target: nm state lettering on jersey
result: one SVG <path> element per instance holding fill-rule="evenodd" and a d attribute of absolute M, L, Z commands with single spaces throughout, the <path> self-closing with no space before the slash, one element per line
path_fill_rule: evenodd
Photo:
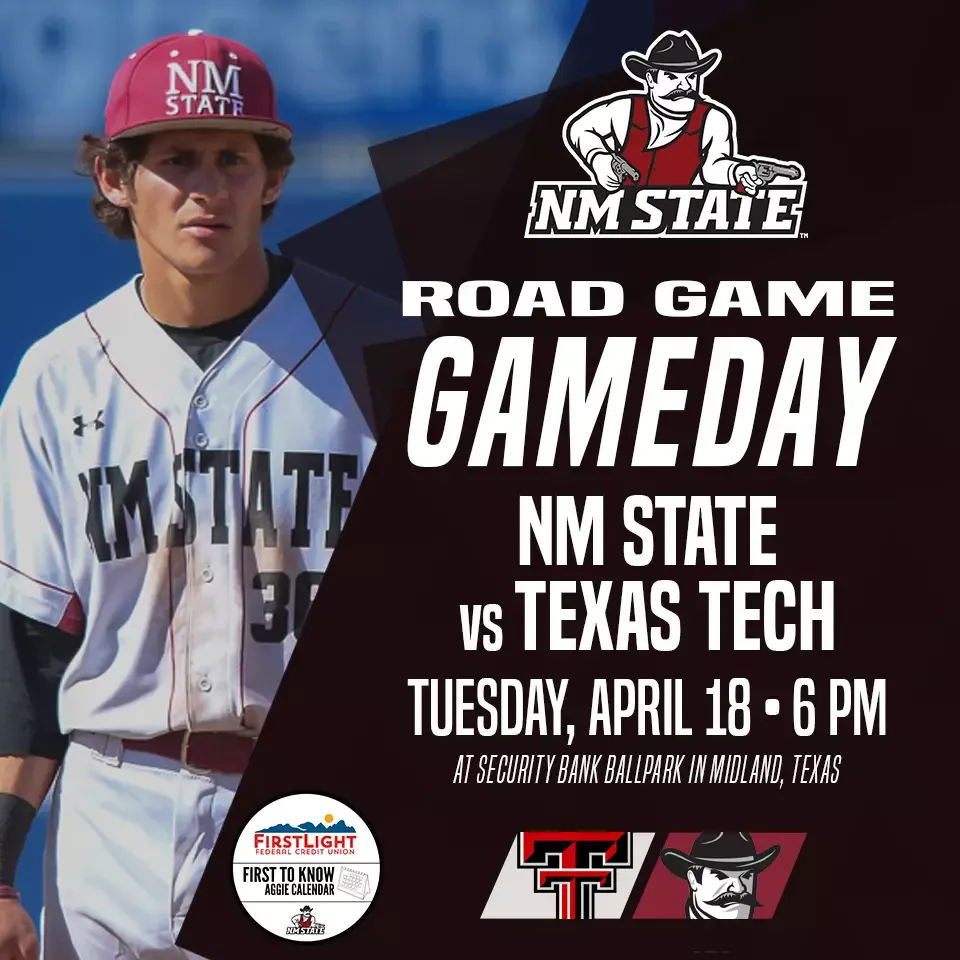
<path fill-rule="evenodd" d="M 163 539 L 168 547 L 191 545 L 198 535 L 196 499 L 177 479 L 182 472 L 209 478 L 206 492 L 210 505 L 209 543 L 226 545 L 231 543 L 231 526 L 227 511 L 228 475 L 239 473 L 240 450 L 195 450 L 188 448 L 176 456 L 172 465 L 176 502 L 183 518 L 168 523 L 165 531 L 159 530 L 150 498 L 149 460 L 140 458 L 126 472 L 120 465 L 94 466 L 79 474 L 78 481 L 87 502 L 86 533 L 100 563 L 132 556 L 130 521 L 134 521 L 144 552 L 155 553 Z M 269 450 L 256 450 L 251 453 L 249 486 L 240 529 L 243 545 L 252 546 L 259 532 L 264 546 L 277 547 L 280 534 L 276 520 L 274 464 L 281 462 L 284 481 L 278 494 L 284 502 L 293 494 L 293 524 L 284 532 L 291 547 L 310 547 L 320 531 L 325 548 L 335 547 L 347 510 L 352 502 L 352 492 L 344 481 L 358 477 L 359 461 L 357 454 L 296 451 L 273 453 Z M 311 483 L 314 478 L 329 478 L 328 510 L 321 522 L 311 515 Z"/>
<path fill-rule="evenodd" d="M 200 535 L 208 545 L 304 549 L 319 547 L 331 550 L 336 546 L 355 492 L 353 482 L 359 478 L 360 457 L 355 453 L 253 450 L 250 456 L 245 500 L 236 510 L 230 477 L 239 474 L 241 452 L 236 449 L 219 450 L 186 448 L 173 462 L 168 481 L 173 487 L 177 516 L 163 524 L 167 504 L 152 502 L 149 459 L 138 459 L 127 471 L 121 465 L 93 466 L 77 475 L 87 505 L 85 531 L 99 563 L 130 559 L 135 554 L 153 555 L 163 546 L 171 548 L 192 546 Z M 275 611 L 270 625 L 252 624 L 252 638 L 260 642 L 282 642 L 288 634 L 288 618 L 276 616 L 293 599 L 293 632 L 298 636 L 324 571 L 302 570 L 292 586 L 283 571 L 260 571 L 254 576 L 253 589 L 273 590 Z M 184 481 L 183 474 L 191 475 L 193 486 Z M 322 489 L 318 499 L 316 485 Z"/>
<path fill-rule="evenodd" d="M 238 340 L 204 371 L 142 309 L 133 281 L 41 341 L 26 356 L 0 412 L 0 441 L 6 457 L 5 483 L 0 488 L 0 601 L 24 614 L 82 635 L 81 647 L 64 674 L 60 697 L 63 728 L 135 737 L 155 735 L 169 729 L 260 729 L 354 503 L 375 447 L 373 432 L 328 339 L 334 320 L 358 324 L 372 311 L 400 311 L 400 307 L 340 279 L 299 264 L 293 275 Z M 310 284 L 309 307 L 299 285 Z"/>

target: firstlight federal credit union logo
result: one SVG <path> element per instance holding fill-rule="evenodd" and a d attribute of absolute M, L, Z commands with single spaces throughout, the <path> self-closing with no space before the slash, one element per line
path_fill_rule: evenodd
<path fill-rule="evenodd" d="M 380 874 L 379 851 L 371 830 L 357 813 L 339 800 L 316 794 L 296 794 L 272 802 L 254 815 L 241 833 L 234 851 L 234 880 L 239 899 L 252 918 L 264 928 L 285 939 L 330 939 L 352 926 L 365 914 L 376 893 Z"/>
<path fill-rule="evenodd" d="M 295 827 L 285 823 L 263 827 L 254 833 L 254 852 L 259 855 L 278 855 L 291 852 L 304 855 L 324 852 L 336 855 L 351 856 L 355 855 L 356 828 L 340 820 L 334 822 L 334 814 L 327 813 L 319 823 L 306 821 Z"/>
<path fill-rule="evenodd" d="M 715 48 L 704 54 L 691 34 L 667 31 L 653 42 L 645 55 L 630 51 L 622 57 L 623 70 L 643 88 L 623 91 L 592 101 L 566 120 L 562 141 L 590 178 L 583 181 L 535 182 L 524 237 L 798 237 L 807 181 L 799 163 L 739 154 L 735 114 L 731 110 L 703 93 L 704 77 L 718 65 L 722 53 Z"/>

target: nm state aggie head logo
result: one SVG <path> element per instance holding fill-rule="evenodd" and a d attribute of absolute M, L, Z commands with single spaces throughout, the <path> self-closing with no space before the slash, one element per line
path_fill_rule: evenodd
<path fill-rule="evenodd" d="M 719 64 L 722 52 L 715 49 L 704 54 L 691 34 L 667 31 L 645 53 L 627 52 L 621 60 L 626 73 L 641 84 L 641 89 L 621 91 L 592 102 L 567 119 L 563 132 L 564 144 L 590 178 L 585 181 L 537 182 L 534 186 L 525 237 L 601 236 L 626 237 L 663 236 L 798 237 L 806 186 L 803 169 L 798 163 L 740 154 L 734 112 L 703 93 L 704 78 Z"/>
<path fill-rule="evenodd" d="M 323 936 L 325 932 L 325 925 L 316 921 L 311 906 L 305 904 L 290 920 L 291 925 L 287 929 L 287 934 L 297 936 Z"/>

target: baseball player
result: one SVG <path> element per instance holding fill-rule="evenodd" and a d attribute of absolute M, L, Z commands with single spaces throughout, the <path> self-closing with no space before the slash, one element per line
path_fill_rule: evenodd
<path fill-rule="evenodd" d="M 375 446 L 367 395 L 359 378 L 340 360 L 346 340 L 373 317 L 381 331 L 400 315 L 399 305 L 333 275 L 275 256 L 263 249 L 260 226 L 278 200 L 291 161 L 291 129 L 277 119 L 273 80 L 259 57 L 236 42 L 194 31 L 153 41 L 123 61 L 108 92 L 105 137 L 85 136 L 82 149 L 96 185 L 94 213 L 115 236 L 136 242 L 142 273 L 29 348 L 0 408 L 0 960 L 190 957 L 174 942 Z M 27 831 L 53 784 L 46 851 L 43 918 L 39 935 L 18 900 L 15 873 Z"/>

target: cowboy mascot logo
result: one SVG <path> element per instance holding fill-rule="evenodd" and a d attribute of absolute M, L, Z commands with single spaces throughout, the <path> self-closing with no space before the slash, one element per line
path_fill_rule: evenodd
<path fill-rule="evenodd" d="M 299 913 L 293 916 L 290 921 L 292 925 L 287 932 L 308 935 L 317 935 L 322 936 L 325 931 L 325 925 L 317 922 L 316 918 L 314 917 L 310 906 L 306 905 L 301 908 Z"/>
<path fill-rule="evenodd" d="M 526 236 L 665 235 L 798 236 L 805 184 L 801 165 L 766 157 L 746 157 L 739 154 L 735 117 L 728 108 L 703 94 L 704 77 L 720 63 L 721 51 L 714 49 L 704 54 L 691 34 L 667 31 L 652 44 L 646 54 L 627 52 L 622 59 L 623 70 L 641 85 L 641 89 L 619 92 L 592 102 L 567 119 L 563 133 L 564 144 L 589 177 L 590 190 L 580 182 L 535 183 Z"/>
<path fill-rule="evenodd" d="M 752 919 L 755 908 L 761 905 L 756 896 L 758 874 L 770 866 L 780 853 L 780 845 L 775 845 L 758 854 L 752 837 L 749 833 L 709 832 L 701 834 L 693 844 L 689 854 L 673 849 L 664 849 L 660 855 L 662 862 L 671 873 L 686 880 L 689 886 L 689 895 L 686 905 L 687 919 Z"/>

